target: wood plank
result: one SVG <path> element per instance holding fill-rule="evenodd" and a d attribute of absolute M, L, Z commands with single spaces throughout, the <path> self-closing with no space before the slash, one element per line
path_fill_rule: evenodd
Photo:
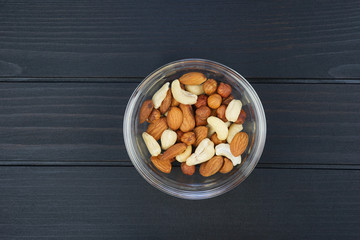
<path fill-rule="evenodd" d="M 324 170 L 294 170 L 256 169 L 248 179 L 235 189 L 224 195 L 206 201 L 187 201 L 168 196 L 152 187 L 143 180 L 134 168 L 114 167 L 0 167 L 0 174 L 0 226 L 0 233 L 3 238 L 10 239 L 120 239 L 236 239 L 240 238 L 249 239 L 356 239 L 360 234 L 359 224 L 360 220 L 360 197 L 359 193 L 360 171 Z"/>
<path fill-rule="evenodd" d="M 102 164 L 129 165 L 129 159 L 124 146 L 122 128 L 122 119 L 128 99 L 137 84 L 133 83 L 21 83 L 0 83 L 0 164 L 6 165 L 43 164 L 87 165 Z M 360 85 L 316 84 L 253 84 L 263 102 L 267 118 L 268 134 L 264 152 L 260 162 L 266 164 L 359 164 L 360 126 L 359 122 L 360 106 L 359 94 L 360 90 Z"/>
<path fill-rule="evenodd" d="M 174 2 L 163 1 L 139 1 L 133 2 L 113 0 L 104 1 L 50 1 L 36 0 L 31 2 L 19 0 L 1 2 L 0 7 L 1 20 L 0 29 L 0 76 L 118 76 L 122 77 L 135 76 L 144 77 L 158 67 L 168 62 L 180 59 L 195 57 L 214 60 L 232 67 L 247 77 L 281 78 L 285 77 L 306 78 L 360 78 L 360 59 L 359 4 L 357 0 L 339 2 L 330 0 L 318 2 L 310 1 L 269 1 L 263 2 L 226 0 L 228 1 L 196 1 L 190 0 Z"/>

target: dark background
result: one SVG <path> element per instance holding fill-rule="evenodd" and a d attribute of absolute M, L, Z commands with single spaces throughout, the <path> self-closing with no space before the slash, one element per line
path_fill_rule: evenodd
<path fill-rule="evenodd" d="M 120 1 L 116 0 L 98 1 L 2 1 L 0 8 L 0 239 L 327 239 L 360 239 L 360 1 Z M 123 115 L 129 97 L 139 82 L 150 72 L 168 62 L 189 57 L 204 58 L 220 62 L 238 71 L 249 80 L 261 98 L 267 117 L 268 135 L 263 155 L 257 167 L 246 181 L 230 192 L 210 200 L 197 201 L 181 200 L 167 195 L 150 186 L 134 169 L 125 150 L 122 132 Z"/>

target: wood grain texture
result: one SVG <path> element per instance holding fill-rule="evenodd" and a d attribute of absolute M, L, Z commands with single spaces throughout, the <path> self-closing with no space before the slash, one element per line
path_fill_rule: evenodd
<path fill-rule="evenodd" d="M 256 169 L 248 179 L 229 193 L 213 199 L 202 201 L 187 201 L 168 196 L 152 187 L 143 180 L 134 168 L 111 167 L 3 167 L 0 170 L 0 212 L 0 233 L 3 239 L 140 239 L 239 239 L 325 239 L 356 239 L 359 235 L 360 198 L 359 191 L 360 171 L 302 170 L 276 170 Z"/>
<path fill-rule="evenodd" d="M 0 164 L 67 164 L 72 165 L 85 164 L 112 164 L 119 165 L 130 162 L 123 141 L 122 124 L 123 116 L 128 99 L 138 83 L 20 83 L 0 83 Z M 263 102 L 267 119 L 268 134 L 264 152 L 260 162 L 266 164 L 359 164 L 360 127 L 359 123 L 360 111 L 360 101 L 359 97 L 360 85 L 316 84 L 252 84 Z"/>
<path fill-rule="evenodd" d="M 0 76 L 9 76 L 145 76 L 158 67 L 168 62 L 184 58 L 194 57 L 211 59 L 232 67 L 247 77 L 341 78 L 360 78 L 360 59 L 359 2 L 355 0 L 349 1 L 241 1 L 230 0 L 224 1 L 209 0 L 205 1 L 120 1 L 116 0 L 102 1 L 27 1 L 15 0 L 0 2 Z"/>

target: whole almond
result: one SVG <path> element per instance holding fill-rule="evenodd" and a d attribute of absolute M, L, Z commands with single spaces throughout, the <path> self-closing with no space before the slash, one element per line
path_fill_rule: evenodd
<path fill-rule="evenodd" d="M 183 162 L 181 165 L 181 169 L 184 174 L 186 175 L 190 175 L 190 176 L 194 174 L 195 172 L 195 165 L 189 166 L 185 163 L 187 162 Z"/>
<path fill-rule="evenodd" d="M 208 98 L 207 102 L 209 107 L 213 109 L 216 109 L 221 105 L 222 101 L 222 97 L 218 94 L 215 93 L 215 94 L 210 95 Z"/>
<path fill-rule="evenodd" d="M 139 122 L 141 123 L 145 122 L 147 118 L 148 118 L 152 111 L 154 107 L 153 101 L 151 99 L 149 100 L 145 100 L 140 109 L 139 116 Z"/>
<path fill-rule="evenodd" d="M 221 168 L 223 165 L 223 157 L 221 156 L 215 156 L 209 160 L 208 161 L 201 164 L 200 167 L 199 171 L 202 176 L 207 177 L 211 176 L 218 172 Z"/>
<path fill-rule="evenodd" d="M 206 81 L 207 78 L 206 77 L 203 73 L 197 72 L 190 72 L 183 75 L 179 78 L 180 83 L 187 85 L 197 85 L 201 84 Z"/>
<path fill-rule="evenodd" d="M 225 112 L 227 107 L 225 106 L 227 105 L 221 105 L 218 109 L 217 107 L 216 114 L 217 112 L 217 117 L 221 119 L 222 121 L 227 122 L 228 120 L 226 119 Z"/>
<path fill-rule="evenodd" d="M 193 132 L 186 132 L 188 133 L 184 133 L 181 138 L 180 140 L 187 145 L 191 145 L 195 143 L 196 139 L 196 134 Z"/>
<path fill-rule="evenodd" d="M 224 84 L 226 83 L 221 82 L 218 87 L 217 92 L 219 94 L 224 98 L 227 98 L 231 93 L 232 89 L 230 85 L 228 84 Z"/>
<path fill-rule="evenodd" d="M 207 98 L 209 98 L 205 95 L 199 95 L 197 99 L 197 103 L 196 101 L 195 106 L 197 108 L 203 107 L 201 106 L 206 106 L 207 104 Z"/>
<path fill-rule="evenodd" d="M 223 165 L 219 171 L 221 173 L 225 174 L 229 172 L 233 169 L 233 163 L 228 158 L 224 157 L 224 161 Z"/>
<path fill-rule="evenodd" d="M 159 119 L 160 119 L 161 115 L 160 111 L 156 109 L 153 109 L 149 116 L 147 121 L 150 123 L 152 123 Z"/>
<path fill-rule="evenodd" d="M 208 95 L 210 95 L 216 92 L 217 88 L 217 84 L 216 80 L 212 79 L 209 79 L 204 82 L 203 87 L 204 92 Z"/>
<path fill-rule="evenodd" d="M 159 109 L 162 114 L 163 114 L 168 111 L 168 110 L 170 106 L 172 101 L 172 96 L 170 88 L 167 92 L 165 99 L 163 100 L 161 104 Z"/>
<path fill-rule="evenodd" d="M 183 119 L 183 112 L 177 107 L 171 107 L 167 115 L 167 123 L 169 127 L 169 128 L 175 131 L 181 126 Z"/>
<path fill-rule="evenodd" d="M 194 130 L 196 137 L 195 146 L 198 146 L 203 139 L 207 138 L 208 130 L 209 129 L 205 126 L 199 126 L 194 129 Z"/>
<path fill-rule="evenodd" d="M 163 132 L 167 129 L 168 129 L 167 121 L 165 117 L 163 117 L 150 124 L 149 124 L 148 128 L 146 132 L 152 136 L 158 141 L 160 138 Z"/>
<path fill-rule="evenodd" d="M 155 157 L 151 157 L 151 161 L 157 169 L 161 171 L 162 172 L 166 173 L 170 173 L 172 168 L 171 163 L 169 160 L 164 160 L 164 161 L 160 159 L 161 155 Z"/>
<path fill-rule="evenodd" d="M 238 118 L 235 123 L 238 124 L 242 124 L 244 123 L 246 118 L 246 114 L 244 110 L 242 109 L 238 117 Z"/>
<path fill-rule="evenodd" d="M 183 119 L 182 123 L 180 127 L 180 130 L 184 132 L 188 132 L 195 128 L 195 119 L 191 105 L 189 105 L 179 104 L 180 108 L 182 111 L 183 115 Z"/>
<path fill-rule="evenodd" d="M 233 156 L 237 157 L 243 153 L 245 151 L 249 141 L 247 133 L 243 132 L 240 132 L 235 135 L 230 144 L 230 150 Z"/>
<path fill-rule="evenodd" d="M 211 137 L 211 141 L 216 145 L 220 144 L 221 143 L 225 143 L 225 140 L 219 140 L 216 133 L 214 133 Z"/>
<path fill-rule="evenodd" d="M 234 96 L 232 95 L 230 95 L 226 98 L 224 98 L 222 104 L 227 105 L 234 99 Z"/>
<path fill-rule="evenodd" d="M 182 143 L 178 143 L 172 146 L 164 152 L 161 158 L 162 161 L 168 160 L 168 161 L 173 158 L 174 158 L 178 155 L 182 153 L 186 150 L 187 146 L 186 144 Z"/>

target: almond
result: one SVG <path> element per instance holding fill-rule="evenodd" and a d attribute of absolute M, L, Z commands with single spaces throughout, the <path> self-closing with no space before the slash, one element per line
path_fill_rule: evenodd
<path fill-rule="evenodd" d="M 188 105 L 180 104 L 180 108 L 182 111 L 183 115 L 183 119 L 182 123 L 180 127 L 180 130 L 184 132 L 188 132 L 195 128 L 195 120 L 193 112 L 191 105 Z"/>
<path fill-rule="evenodd" d="M 217 93 L 223 97 L 223 98 L 227 98 L 231 93 L 232 89 L 230 85 L 228 84 L 226 84 L 222 82 L 219 85 L 218 90 L 217 88 Z"/>
<path fill-rule="evenodd" d="M 200 127 L 196 127 L 194 130 L 196 137 L 195 146 L 198 146 L 203 139 L 207 138 L 208 130 L 209 129 L 205 126 L 198 126 Z"/>
<path fill-rule="evenodd" d="M 211 141 L 214 142 L 215 145 L 217 145 L 221 143 L 225 143 L 225 140 L 219 140 L 216 133 L 214 133 L 211 137 Z"/>
<path fill-rule="evenodd" d="M 213 109 L 216 109 L 221 105 L 222 101 L 222 97 L 218 94 L 215 93 L 215 94 L 210 95 L 208 98 L 207 102 L 209 107 Z"/>
<path fill-rule="evenodd" d="M 153 101 L 151 100 L 145 100 L 140 109 L 139 116 L 139 120 L 140 124 L 146 121 L 147 117 L 148 118 L 152 111 L 154 107 Z"/>
<path fill-rule="evenodd" d="M 194 144 L 196 140 L 196 134 L 193 132 L 186 132 L 188 133 L 184 133 L 181 138 L 181 140 L 180 138 L 181 142 L 186 143 L 184 144 L 190 145 Z"/>
<path fill-rule="evenodd" d="M 167 92 L 166 96 L 162 102 L 159 109 L 161 113 L 162 114 L 163 114 L 168 111 L 168 110 L 170 106 L 172 101 L 172 96 L 170 88 Z"/>
<path fill-rule="evenodd" d="M 152 136 L 158 141 L 160 138 L 163 132 L 167 129 L 168 129 L 167 121 L 165 117 L 164 117 L 157 120 L 149 125 L 147 130 L 146 132 Z"/>
<path fill-rule="evenodd" d="M 232 161 L 225 157 L 224 156 L 224 161 L 223 165 L 219 171 L 221 173 L 225 174 L 229 172 L 233 169 L 233 165 Z"/>
<path fill-rule="evenodd" d="M 168 161 L 173 158 L 174 158 L 178 155 L 182 153 L 186 150 L 187 147 L 186 144 L 182 143 L 178 143 L 172 146 L 164 152 L 161 158 L 162 161 L 168 160 Z"/>
<path fill-rule="evenodd" d="M 195 165 L 189 166 L 185 163 L 187 162 L 183 162 L 181 165 L 181 169 L 184 174 L 186 175 L 190 175 L 190 176 L 194 174 L 195 172 Z"/>
<path fill-rule="evenodd" d="M 201 164 L 200 167 L 199 171 L 202 176 L 207 177 L 214 175 L 216 173 L 222 168 L 223 164 L 223 157 L 221 156 L 215 156 L 208 161 Z"/>
<path fill-rule="evenodd" d="M 177 107 L 171 107 L 167 115 L 167 123 L 170 129 L 171 129 L 175 131 L 181 126 L 183 119 L 183 114 L 181 110 Z"/>
<path fill-rule="evenodd" d="M 160 119 L 161 115 L 160 111 L 156 109 L 153 109 L 149 116 L 147 121 L 150 123 L 152 123 L 159 119 Z"/>
<path fill-rule="evenodd" d="M 161 171 L 162 172 L 166 173 L 170 173 L 172 168 L 171 163 L 169 160 L 164 160 L 164 161 L 160 159 L 161 155 L 155 157 L 151 157 L 151 161 L 157 169 Z"/>
<path fill-rule="evenodd" d="M 190 72 L 183 75 L 179 78 L 180 83 L 187 85 L 197 85 L 201 84 L 206 81 L 207 78 L 206 77 L 203 73 L 197 72 Z"/>
<path fill-rule="evenodd" d="M 240 132 L 236 134 L 232 140 L 230 146 L 230 150 L 233 156 L 237 157 L 243 153 L 245 151 L 249 141 L 247 133 L 243 132 Z"/>

